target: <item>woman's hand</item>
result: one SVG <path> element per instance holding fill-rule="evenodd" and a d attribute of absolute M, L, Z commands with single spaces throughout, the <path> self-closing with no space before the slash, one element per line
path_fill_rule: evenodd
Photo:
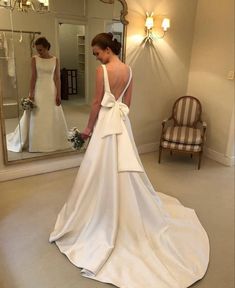
<path fill-rule="evenodd" d="M 82 137 L 84 140 L 88 139 L 91 135 L 91 129 L 87 127 L 86 127 L 82 133 L 81 132 Z"/>
<path fill-rule="evenodd" d="M 28 98 L 32 101 L 34 102 L 34 95 L 29 95 Z"/>
<path fill-rule="evenodd" d="M 61 98 L 57 96 L 56 97 L 56 106 L 60 106 L 61 104 Z"/>

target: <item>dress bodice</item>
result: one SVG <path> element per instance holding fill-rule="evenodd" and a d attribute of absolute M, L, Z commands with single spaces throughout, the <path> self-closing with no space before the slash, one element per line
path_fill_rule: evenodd
<path fill-rule="evenodd" d="M 52 58 L 42 58 L 36 55 L 35 57 L 37 74 L 37 80 L 43 79 L 47 78 L 51 80 L 54 77 L 54 73 L 56 65 L 56 57 L 53 56 Z"/>

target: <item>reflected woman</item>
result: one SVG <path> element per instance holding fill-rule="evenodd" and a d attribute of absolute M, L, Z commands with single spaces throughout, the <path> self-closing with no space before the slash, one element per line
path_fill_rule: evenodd
<path fill-rule="evenodd" d="M 45 37 L 40 37 L 35 42 L 35 46 L 38 53 L 39 54 L 32 57 L 31 67 L 32 73 L 30 87 L 29 98 L 36 103 L 36 108 L 31 111 L 25 111 L 16 130 L 12 133 L 7 135 L 7 147 L 9 151 L 19 152 L 28 147 L 28 152 L 50 152 L 69 148 L 70 146 L 67 140 L 67 127 L 63 111 L 61 106 L 60 85 L 60 71 L 58 59 L 49 52 L 51 45 Z"/>

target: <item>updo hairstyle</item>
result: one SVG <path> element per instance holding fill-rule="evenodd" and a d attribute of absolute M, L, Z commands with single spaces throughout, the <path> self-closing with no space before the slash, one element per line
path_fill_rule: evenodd
<path fill-rule="evenodd" d="M 37 45 L 41 45 L 45 48 L 49 50 L 50 50 L 51 45 L 48 40 L 44 37 L 40 37 L 37 39 L 36 40 L 34 44 L 37 46 Z"/>
<path fill-rule="evenodd" d="M 97 46 L 104 50 L 109 47 L 112 51 L 114 54 L 119 55 L 121 50 L 121 43 L 116 40 L 118 39 L 113 39 L 113 35 L 110 31 L 109 33 L 101 33 L 95 36 L 92 41 L 91 44 L 91 46 Z"/>

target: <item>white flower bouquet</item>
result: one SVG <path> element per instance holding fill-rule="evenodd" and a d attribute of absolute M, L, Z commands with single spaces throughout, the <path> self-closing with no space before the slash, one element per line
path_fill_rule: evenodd
<path fill-rule="evenodd" d="M 76 150 L 80 150 L 82 149 L 85 142 L 85 141 L 82 136 L 81 132 L 75 127 L 71 129 L 70 129 L 68 133 L 68 141 L 71 142 L 72 146 L 73 149 Z"/>
<path fill-rule="evenodd" d="M 22 98 L 21 101 L 21 105 L 23 110 L 31 110 L 35 108 L 36 108 L 36 106 L 34 102 L 28 98 Z"/>

